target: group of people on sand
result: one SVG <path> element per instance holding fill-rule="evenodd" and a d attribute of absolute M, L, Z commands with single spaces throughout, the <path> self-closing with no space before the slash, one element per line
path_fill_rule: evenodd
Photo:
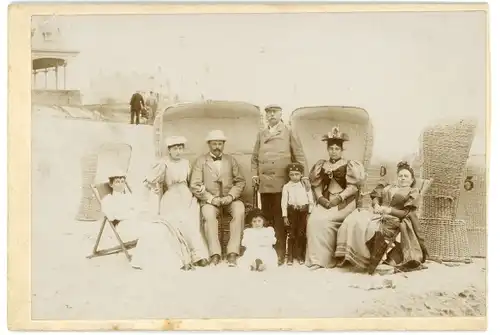
<path fill-rule="evenodd" d="M 166 268 L 190 270 L 196 267 L 216 266 L 223 260 L 219 229 L 221 211 L 228 213 L 231 219 L 229 226 L 230 234 L 227 246 L 226 261 L 228 265 L 256 271 L 276 268 L 285 264 L 304 264 L 312 270 L 350 265 L 355 270 L 372 273 L 382 261 L 404 271 L 422 268 L 427 254 L 416 213 L 419 203 L 419 191 L 415 186 L 416 181 L 413 169 L 404 161 L 397 165 L 397 184 L 380 184 L 370 193 L 372 208 L 362 209 L 357 207 L 361 189 L 367 175 L 361 162 L 343 159 L 344 143 L 350 139 L 336 127 L 323 137 L 328 157 L 317 162 L 308 171 L 302 146 L 290 129 L 282 122 L 282 109 L 274 104 L 265 108 L 268 126 L 258 133 L 251 161 L 252 184 L 260 193 L 262 210 L 255 208 L 246 214 L 241 195 L 247 185 L 240 165 L 234 157 L 223 152 L 227 139 L 221 130 L 212 130 L 206 138 L 208 152 L 198 157 L 192 165 L 182 155 L 187 142 L 183 136 L 173 136 L 166 139 L 167 154 L 155 164 L 144 180 L 145 186 L 160 198 L 158 211 L 138 220 L 136 203 L 126 191 L 124 174 L 117 172 L 108 177 L 113 193 L 103 199 L 102 209 L 109 219 L 120 223 L 118 229 L 138 239 L 137 247 L 132 251 L 132 266 L 137 269 Z M 400 234 L 400 243 L 394 240 Z"/>

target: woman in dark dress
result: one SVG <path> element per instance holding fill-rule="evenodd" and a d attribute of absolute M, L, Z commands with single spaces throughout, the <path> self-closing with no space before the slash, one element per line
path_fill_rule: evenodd
<path fill-rule="evenodd" d="M 312 167 L 309 178 L 317 204 L 313 209 L 307 223 L 307 236 L 306 265 L 312 269 L 329 268 L 335 266 L 333 256 L 336 248 L 337 230 L 343 221 L 356 207 L 356 202 L 359 192 L 359 187 L 366 177 L 363 165 L 356 161 L 342 159 L 343 143 L 348 140 L 347 134 L 340 133 L 339 128 L 334 129 L 322 139 L 326 142 L 329 155 L 329 160 L 321 159 Z"/>
<path fill-rule="evenodd" d="M 386 262 L 404 271 L 418 269 L 425 261 L 427 252 L 423 240 L 419 235 L 420 227 L 416 212 L 419 202 L 419 192 L 414 186 L 415 182 L 414 171 L 406 162 L 400 162 L 397 167 L 398 179 L 397 185 L 378 185 L 371 194 L 373 210 L 359 210 L 355 211 L 345 219 L 339 230 L 335 257 L 340 267 L 349 263 L 359 270 L 363 270 L 373 273 L 383 257 L 389 246 L 387 241 L 393 241 L 397 235 L 401 232 L 401 242 L 387 254 Z"/>

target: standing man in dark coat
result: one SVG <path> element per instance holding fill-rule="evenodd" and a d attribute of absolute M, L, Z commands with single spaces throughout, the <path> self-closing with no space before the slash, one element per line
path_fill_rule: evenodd
<path fill-rule="evenodd" d="M 137 90 L 132 96 L 130 102 L 131 122 L 129 123 L 133 124 L 134 122 L 134 116 L 135 118 L 135 123 L 136 125 L 140 123 L 140 118 L 142 109 L 143 109 L 145 104 L 144 99 L 141 94 Z"/>
<path fill-rule="evenodd" d="M 282 216 L 281 202 L 283 186 L 288 182 L 287 166 L 292 163 L 299 163 L 307 171 L 305 156 L 301 145 L 286 125 L 282 122 L 282 107 L 275 105 L 269 105 L 265 109 L 268 126 L 258 134 L 251 161 L 252 181 L 253 185 L 258 185 L 261 198 L 262 209 L 266 216 L 271 221 L 276 233 L 277 241 L 275 247 L 277 252 L 280 265 L 284 263 L 286 251 L 286 234 L 284 220 Z M 310 184 L 307 177 L 302 177 L 302 181 L 308 192 L 310 189 Z"/>

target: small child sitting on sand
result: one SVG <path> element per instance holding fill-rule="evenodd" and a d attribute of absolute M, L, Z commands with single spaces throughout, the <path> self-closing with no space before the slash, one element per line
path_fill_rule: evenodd
<path fill-rule="evenodd" d="M 239 260 L 239 266 L 254 271 L 263 271 L 267 269 L 273 269 L 278 267 L 278 258 L 275 250 L 272 246 L 276 243 L 275 230 L 271 227 L 265 227 L 266 219 L 263 213 L 260 209 L 253 209 L 246 217 L 247 222 L 251 222 L 252 227 L 244 230 L 242 242 L 242 246 L 246 248 L 244 254 Z"/>

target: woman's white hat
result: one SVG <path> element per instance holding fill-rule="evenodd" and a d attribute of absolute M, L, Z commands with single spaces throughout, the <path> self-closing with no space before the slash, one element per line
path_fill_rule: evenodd
<path fill-rule="evenodd" d="M 212 141 L 226 141 L 227 139 L 224 134 L 222 130 L 213 130 L 209 132 L 206 138 L 206 140 L 207 142 Z"/>
<path fill-rule="evenodd" d="M 183 144 L 184 145 L 187 143 L 187 139 L 185 137 L 181 136 L 170 136 L 166 138 L 165 143 L 167 147 L 177 145 Z"/>

